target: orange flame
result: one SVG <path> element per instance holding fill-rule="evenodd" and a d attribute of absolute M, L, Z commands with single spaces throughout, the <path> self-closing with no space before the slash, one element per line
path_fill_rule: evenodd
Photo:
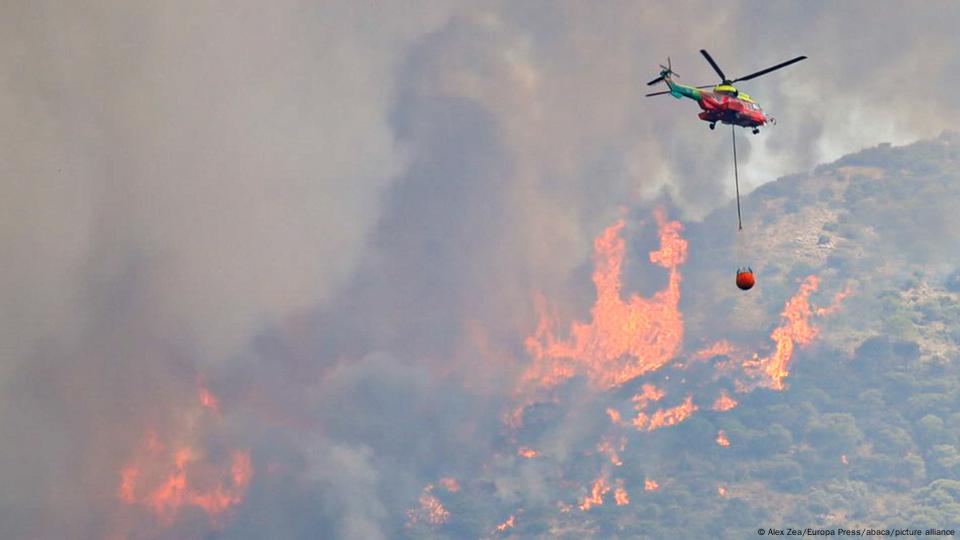
<path fill-rule="evenodd" d="M 421 521 L 431 525 L 440 525 L 446 522 L 449 518 L 450 514 L 443 506 L 439 499 L 431 493 L 435 487 L 429 483 L 424 489 L 419 499 L 420 507 L 416 509 L 411 509 L 407 511 L 408 521 L 407 525 L 409 526 Z"/>
<path fill-rule="evenodd" d="M 810 318 L 813 313 L 809 301 L 809 297 L 812 292 L 816 291 L 819 285 L 819 279 L 812 275 L 806 278 L 795 296 L 786 302 L 784 309 L 781 315 L 781 325 L 774 329 L 770 337 L 776 344 L 775 351 L 768 357 L 752 360 L 745 363 L 745 367 L 757 367 L 769 377 L 773 388 L 780 391 L 784 388 L 783 379 L 789 375 L 788 369 L 796 345 L 802 346 L 810 343 L 817 336 L 817 330 L 810 322 Z"/>
<path fill-rule="evenodd" d="M 421 496 L 420 500 L 422 508 L 426 511 L 426 522 L 435 525 L 437 525 L 444 523 L 448 520 L 450 515 L 449 513 L 435 496 L 427 494 Z"/>
<path fill-rule="evenodd" d="M 120 480 L 117 497 L 125 505 L 138 505 L 147 509 L 164 525 L 171 525 L 184 507 L 197 507 L 204 511 L 213 523 L 228 510 L 242 503 L 252 478 L 253 470 L 249 453 L 245 451 L 236 451 L 231 454 L 229 468 L 210 462 L 201 451 L 182 441 L 190 438 L 197 427 L 197 416 L 191 413 L 188 417 L 185 433 L 181 433 L 178 444 L 165 445 L 154 430 L 148 429 L 145 433 L 139 449 L 120 469 Z M 201 410 L 210 410 L 219 417 L 217 398 L 200 383 L 197 396 Z"/>
<path fill-rule="evenodd" d="M 460 490 L 460 486 L 456 479 L 448 477 L 440 479 L 438 483 L 444 487 L 447 491 L 456 493 Z"/>
<path fill-rule="evenodd" d="M 128 465 L 123 468 L 121 472 L 121 482 L 118 496 L 123 503 L 132 504 L 136 501 L 134 491 L 137 479 L 140 471 L 134 466 Z"/>
<path fill-rule="evenodd" d="M 719 446 L 724 447 L 730 447 L 730 442 L 727 437 L 724 430 L 720 429 L 715 440 Z"/>
<path fill-rule="evenodd" d="M 824 316 L 832 314 L 839 310 L 844 299 L 848 297 L 852 293 L 853 287 L 848 285 L 843 291 L 836 293 L 830 306 L 816 309 L 815 313 L 819 316 Z"/>
<path fill-rule="evenodd" d="M 733 409 L 738 403 L 736 400 L 729 396 L 726 390 L 722 390 L 720 395 L 714 403 L 712 407 L 714 411 L 724 412 Z"/>
<path fill-rule="evenodd" d="M 622 466 L 623 463 L 619 456 L 618 452 L 622 452 L 624 450 L 626 443 L 626 438 L 623 436 L 615 446 L 611 439 L 605 438 L 599 443 L 597 449 L 598 451 L 607 455 L 611 463 L 615 466 Z"/>
<path fill-rule="evenodd" d="M 603 496 L 610 491 L 610 487 L 605 477 L 601 475 L 594 483 L 591 490 L 591 494 L 585 498 L 580 506 L 581 510 L 586 511 L 595 506 L 603 505 Z"/>
<path fill-rule="evenodd" d="M 199 400 L 202 407 L 212 410 L 214 412 L 219 413 L 219 403 L 217 398 L 205 387 L 201 385 L 199 388 Z"/>
<path fill-rule="evenodd" d="M 660 369 L 674 359 L 682 344 L 684 327 L 679 307 L 681 277 L 679 268 L 686 260 L 687 242 L 679 235 L 683 227 L 677 222 L 668 222 L 660 210 L 655 213 L 660 239 L 660 249 L 649 254 L 650 261 L 668 269 L 668 285 L 648 299 L 633 294 L 624 300 L 621 279 L 626 244 L 621 235 L 625 225 L 623 220 L 616 222 L 594 240 L 594 271 L 592 276 L 597 297 L 588 322 L 573 321 L 565 339 L 558 339 L 554 333 L 557 317 L 551 314 L 544 297 L 534 299 L 539 318 L 536 330 L 524 343 L 533 360 L 521 380 L 540 388 L 550 388 L 576 375 L 583 375 L 594 388 L 608 389 Z M 809 345 L 819 332 L 810 322 L 812 316 L 832 314 L 850 293 L 850 288 L 836 295 L 830 307 L 813 309 L 810 304 L 810 295 L 818 289 L 820 279 L 811 275 L 801 283 L 799 291 L 785 303 L 779 326 L 770 333 L 776 349 L 765 358 L 755 354 L 753 360 L 731 358 L 716 365 L 718 370 L 725 371 L 742 367 L 756 385 L 757 379 L 778 390 L 783 390 L 795 347 Z M 605 409 L 611 421 L 617 425 L 631 425 L 639 431 L 649 432 L 683 422 L 700 408 L 690 394 L 678 405 L 650 410 L 665 397 L 665 391 L 648 382 L 633 398 L 635 417 L 624 422 L 618 406 Z M 707 360 L 720 355 L 731 357 L 736 348 L 726 340 L 720 340 L 686 357 L 692 360 Z M 579 506 L 583 511 L 603 503 L 603 496 L 612 489 L 604 474 L 593 483 L 590 493 Z M 602 439 L 597 448 L 616 466 L 623 465 L 619 454 L 624 448 L 625 438 L 617 449 L 611 439 Z M 732 410 L 739 403 L 726 390 L 722 390 L 710 408 L 720 412 Z M 613 494 L 616 500 L 630 502 L 620 479 Z M 510 416 L 510 425 L 519 425 L 523 410 L 522 406 Z M 715 441 L 722 447 L 730 447 L 730 442 L 721 429 Z M 750 387 L 743 380 L 734 379 L 737 391 L 749 391 Z M 537 455 L 535 451 L 522 446 L 517 453 L 529 458 Z M 650 491 L 660 488 L 654 480 L 646 479 L 643 488 Z M 727 489 L 719 485 L 718 490 L 723 495 Z"/>
<path fill-rule="evenodd" d="M 642 392 L 633 396 L 632 400 L 635 404 L 636 410 L 641 410 L 645 409 L 648 403 L 662 399 L 665 395 L 665 391 L 658 389 L 655 385 L 649 384 L 645 384 L 641 386 Z"/>
<path fill-rule="evenodd" d="M 606 388 L 616 386 L 645 373 L 657 370 L 671 360 L 679 349 L 683 338 L 682 316 L 678 308 L 681 278 L 678 267 L 686 261 L 687 242 L 679 235 L 683 225 L 676 221 L 667 221 L 663 212 L 659 210 L 655 213 L 660 237 L 660 249 L 649 254 L 650 261 L 669 270 L 668 286 L 648 299 L 633 294 L 626 302 L 621 298 L 621 273 L 626 244 L 620 234 L 625 225 L 621 219 L 594 240 L 594 282 L 598 299 L 591 311 L 592 319 L 589 323 L 575 322 L 570 326 L 570 341 L 558 341 L 552 332 L 553 324 L 539 300 L 540 321 L 533 336 L 526 339 L 526 347 L 535 360 L 524 379 L 537 381 L 544 387 L 552 386 L 582 371 L 595 386 Z"/>
<path fill-rule="evenodd" d="M 537 451 L 525 446 L 518 448 L 518 455 L 528 459 L 532 459 L 538 455 Z"/>
<path fill-rule="evenodd" d="M 618 506 L 623 506 L 629 504 L 630 500 L 629 495 L 624 486 L 624 483 L 622 479 L 618 479 L 616 482 L 616 486 L 614 494 L 617 507 Z"/>
<path fill-rule="evenodd" d="M 515 515 L 510 515 L 508 519 L 504 522 L 496 527 L 496 532 L 505 532 L 508 528 L 512 528 L 515 524 Z"/>
<path fill-rule="evenodd" d="M 181 448 L 175 452 L 173 459 L 174 463 L 174 470 L 166 480 L 146 497 L 145 502 L 158 516 L 162 516 L 164 521 L 172 521 L 172 516 L 184 502 L 184 493 L 186 489 L 186 478 L 185 467 L 187 463 L 194 460 L 193 452 L 188 448 Z"/>
<path fill-rule="evenodd" d="M 653 430 L 678 424 L 690 417 L 698 408 L 693 402 L 692 396 L 688 396 L 680 405 L 670 408 L 657 410 L 654 414 L 649 416 L 643 412 L 638 413 L 631 424 L 639 430 L 649 432 Z"/>
<path fill-rule="evenodd" d="M 706 360 L 715 356 L 728 355 L 733 351 L 733 347 L 728 340 L 720 340 L 708 347 L 700 350 L 693 354 L 692 358 L 696 360 Z"/>
<path fill-rule="evenodd" d="M 654 384 L 644 383 L 641 388 L 642 391 L 631 398 L 634 403 L 634 409 L 638 412 L 638 416 L 630 423 L 639 429 L 643 429 L 649 421 L 649 417 L 645 413 L 646 408 L 651 402 L 658 401 L 665 396 L 665 391 L 658 389 Z"/>
<path fill-rule="evenodd" d="M 252 466 L 248 452 L 233 452 L 229 474 L 212 469 L 200 461 L 200 455 L 189 447 L 178 448 L 171 456 L 172 463 L 166 467 L 149 464 L 163 451 L 148 437 L 144 446 L 149 456 L 142 456 L 122 468 L 118 498 L 127 505 L 139 504 L 149 509 L 165 524 L 171 524 L 182 508 L 189 506 L 199 507 L 207 513 L 212 519 L 242 502 L 252 476 Z M 199 482 L 207 484 L 206 488 L 197 487 L 190 482 L 190 478 L 198 478 Z M 155 484 L 152 488 L 140 481 L 144 476 L 145 471 L 154 473 L 146 477 L 147 484 Z M 217 479 L 211 486 L 211 479 Z"/>
<path fill-rule="evenodd" d="M 786 302 L 781 317 L 781 324 L 773 330 L 770 337 L 776 344 L 774 352 L 763 359 L 754 354 L 754 358 L 743 363 L 743 367 L 748 371 L 758 371 L 769 378 L 771 388 L 778 390 L 784 390 L 783 379 L 789 375 L 789 367 L 795 347 L 809 345 L 818 334 L 818 330 L 810 321 L 812 315 L 826 316 L 837 311 L 843 299 L 851 294 L 852 288 L 848 286 L 845 290 L 835 295 L 832 305 L 826 308 L 813 309 L 809 302 L 809 296 L 818 289 L 820 281 L 817 276 L 810 275 L 803 281 L 797 294 Z"/>

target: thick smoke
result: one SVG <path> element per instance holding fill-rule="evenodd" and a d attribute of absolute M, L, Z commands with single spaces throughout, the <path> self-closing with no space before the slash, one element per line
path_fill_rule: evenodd
<path fill-rule="evenodd" d="M 145 508 L 126 508 L 117 498 L 120 469 L 153 429 L 166 441 L 188 438 L 216 464 L 233 450 L 250 450 L 255 473 L 245 500 L 224 523 L 189 514 L 165 530 L 170 538 L 197 537 L 212 529 L 233 537 L 313 537 L 326 530 L 345 538 L 395 537 L 426 483 L 476 470 L 501 441 L 503 407 L 526 360 L 522 342 L 537 322 L 531 299 L 538 290 L 572 313 L 592 302 L 586 267 L 591 239 L 627 206 L 665 193 L 690 218 L 724 203 L 730 184 L 729 134 L 708 131 L 691 103 L 641 97 L 667 55 L 686 83 L 709 84 L 716 77 L 695 51 L 708 47 L 729 73 L 743 74 L 801 53 L 810 60 L 745 86 L 781 123 L 759 137 L 741 137 L 746 181 L 753 185 L 882 140 L 900 142 L 937 133 L 957 117 L 957 4 L 943 3 L 741 3 L 671 6 L 530 2 L 469 7 L 427 2 L 410 5 L 178 2 L 153 5 L 103 1 L 81 5 L 34 2 L 2 7 L 0 110 L 8 125 L 0 153 L 3 262 L 0 383 L 0 536 L 18 538 L 141 536 L 158 525 Z M 185 429 L 201 383 L 220 397 L 223 419 Z M 546 499 L 541 475 L 525 469 L 523 487 L 500 482 L 497 495 L 506 500 L 523 490 Z M 573 411 L 558 432 L 556 453 L 583 435 L 584 413 Z"/>

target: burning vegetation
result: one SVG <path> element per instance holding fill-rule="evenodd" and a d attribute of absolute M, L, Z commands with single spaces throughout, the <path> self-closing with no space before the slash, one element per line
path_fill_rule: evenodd
<path fill-rule="evenodd" d="M 730 442 L 725 433 L 724 430 L 720 429 L 715 440 L 718 445 L 725 448 L 730 446 Z"/>
<path fill-rule="evenodd" d="M 784 390 L 784 380 L 789 374 L 789 369 L 796 346 L 808 346 L 817 336 L 819 331 L 811 320 L 814 314 L 822 316 L 830 314 L 838 310 L 840 303 L 849 293 L 848 290 L 835 295 L 834 303 L 826 308 L 811 308 L 809 296 L 819 288 L 820 282 L 818 277 L 812 275 L 804 279 L 797 294 L 787 301 L 781 314 L 781 322 L 771 333 L 770 338 L 775 344 L 774 351 L 765 357 L 756 357 L 742 364 L 748 373 L 769 377 L 769 386 L 776 390 Z"/>
<path fill-rule="evenodd" d="M 604 475 L 595 480 L 590 490 L 590 493 L 584 498 L 579 506 L 581 510 L 586 511 L 595 506 L 603 505 L 603 498 L 611 489 Z"/>
<path fill-rule="evenodd" d="M 737 394 L 762 385 L 783 391 L 795 348 L 811 343 L 818 333 L 811 318 L 834 313 L 849 291 L 837 294 L 828 308 L 811 307 L 810 297 L 820 285 L 817 276 L 806 277 L 796 295 L 786 301 L 779 324 L 770 334 L 775 349 L 767 355 L 743 359 L 741 349 L 723 338 L 692 353 L 683 354 L 684 322 L 680 308 L 681 267 L 688 256 L 680 222 L 669 221 L 662 211 L 655 212 L 660 247 L 649 253 L 649 261 L 667 270 L 665 287 L 649 297 L 623 294 L 622 280 L 626 244 L 622 236 L 626 222 L 616 221 L 594 240 L 592 281 L 597 295 L 588 320 L 571 322 L 564 336 L 557 333 L 561 326 L 545 298 L 537 297 L 538 326 L 524 342 L 531 361 L 518 380 L 514 402 L 504 418 L 505 429 L 514 434 L 524 427 L 525 409 L 535 403 L 558 401 L 550 395 L 572 379 L 579 376 L 593 395 L 618 392 L 624 397 L 603 404 L 610 426 L 590 451 L 602 459 L 601 472 L 584 491 L 556 503 L 562 515 L 575 507 L 585 512 L 611 501 L 619 508 L 632 502 L 624 480 L 609 474 L 632 457 L 627 452 L 628 439 L 680 424 L 702 409 L 722 413 L 738 406 L 734 391 L 686 384 L 686 370 L 715 368 L 717 375 L 734 379 Z M 166 526 L 176 521 L 184 507 L 199 508 L 214 524 L 243 502 L 253 473 L 249 451 L 210 454 L 203 451 L 194 432 L 201 415 L 214 422 L 221 421 L 221 401 L 202 383 L 198 389 L 197 408 L 183 438 L 164 440 L 148 429 L 138 451 L 120 470 L 117 496 L 124 505 L 142 508 Z M 415 504 L 406 511 L 406 527 L 438 527 L 453 519 L 443 501 L 462 490 L 459 480 L 446 476 L 424 487 Z M 525 460 L 539 458 L 529 466 L 545 465 L 555 458 L 526 445 L 516 445 L 516 455 Z M 498 524 L 492 518 L 486 530 L 501 535 L 516 525 L 515 515 Z M 661 489 L 657 481 L 647 476 L 641 483 L 645 493 Z M 721 429 L 714 440 L 721 448 L 731 446 L 725 432 Z M 719 486 L 716 491 L 723 497 L 727 488 Z M 523 438 L 529 444 L 537 444 L 535 439 Z M 511 435 L 514 446 L 518 438 Z"/>
<path fill-rule="evenodd" d="M 796 348 L 810 344 L 818 334 L 812 318 L 835 313 L 850 290 L 835 295 L 831 307 L 813 308 L 809 300 L 820 284 L 816 275 L 803 279 L 796 294 L 785 302 L 779 325 L 770 334 L 774 347 L 770 354 L 748 356 L 725 338 L 684 356 L 682 349 L 685 324 L 679 308 L 681 275 L 680 268 L 687 258 L 687 243 L 681 236 L 682 226 L 659 211 L 655 213 L 660 246 L 649 254 L 649 261 L 668 270 L 667 286 L 648 298 L 623 294 L 621 281 L 625 254 L 624 221 L 614 223 L 595 239 L 593 283 L 597 295 L 588 320 L 571 322 L 566 337 L 557 334 L 558 322 L 544 297 L 535 298 L 539 321 L 534 333 L 525 341 L 531 360 L 519 383 L 518 394 L 524 404 L 536 403 L 535 395 L 550 392 L 574 377 L 582 377 L 594 391 L 604 392 L 642 381 L 630 399 L 633 411 L 626 417 L 624 404 L 613 403 L 604 409 L 612 427 L 596 444 L 596 451 L 606 457 L 607 465 L 576 504 L 584 512 L 602 504 L 611 492 L 618 507 L 631 502 L 622 479 L 609 480 L 608 467 L 624 465 L 628 431 L 647 433 L 683 423 L 701 409 L 722 413 L 737 408 L 738 400 L 727 387 L 709 389 L 702 379 L 684 389 L 686 369 L 713 366 L 714 380 L 725 377 L 738 394 L 762 386 L 783 391 Z M 511 430 L 523 427 L 523 405 L 509 414 Z M 723 429 L 718 432 L 714 442 L 724 449 L 732 444 Z M 652 477 L 644 479 L 643 489 L 649 493 L 661 487 Z M 517 453 L 529 459 L 539 454 L 524 445 Z M 720 496 L 726 495 L 726 486 L 717 487 Z"/>
<path fill-rule="evenodd" d="M 617 506 L 621 506 L 628 505 L 630 502 L 629 495 L 627 491 L 624 486 L 624 483 L 622 479 L 618 479 L 615 484 L 615 499 Z"/>
<path fill-rule="evenodd" d="M 421 522 L 430 525 L 440 525 L 446 522 L 450 518 L 450 514 L 433 492 L 434 488 L 433 484 L 428 484 L 423 490 L 419 498 L 419 507 L 408 510 L 407 513 L 408 520 L 407 525 L 409 527 Z"/>
<path fill-rule="evenodd" d="M 513 528 L 515 524 L 515 515 L 510 515 L 504 522 L 498 525 L 495 529 L 496 532 L 500 533 L 504 532 L 508 529 Z"/>
<path fill-rule="evenodd" d="M 539 320 L 536 330 L 525 342 L 532 361 L 522 378 L 521 386 L 549 389 L 577 375 L 582 375 L 597 389 L 610 389 L 660 370 L 679 357 L 684 334 L 683 317 L 679 310 L 681 274 L 679 268 L 687 258 L 687 244 L 680 234 L 683 226 L 667 219 L 661 210 L 655 213 L 661 247 L 648 255 L 650 261 L 668 270 L 667 286 L 647 299 L 634 294 L 624 299 L 621 280 L 626 245 L 621 235 L 625 225 L 622 220 L 613 224 L 594 240 L 594 282 L 596 297 L 589 322 L 572 322 L 566 339 L 557 337 L 554 329 L 558 326 L 541 297 L 537 301 Z M 780 324 L 771 334 L 775 349 L 764 357 L 758 355 L 726 365 L 740 366 L 741 376 L 737 381 L 738 391 L 748 391 L 759 384 L 778 390 L 783 389 L 795 348 L 810 344 L 818 333 L 811 317 L 835 312 L 850 290 L 837 294 L 831 307 L 818 309 L 810 307 L 809 297 L 819 287 L 819 278 L 810 275 L 801 284 L 798 293 L 785 303 Z M 646 432 L 681 423 L 702 407 L 692 394 L 669 406 L 654 409 L 652 405 L 664 399 L 667 391 L 651 383 L 644 383 L 633 399 L 636 415 L 625 422 L 618 407 L 609 407 L 606 412 L 614 424 L 627 425 Z M 728 341 L 722 339 L 688 356 L 695 362 L 733 355 L 737 349 Z M 718 412 L 731 410 L 739 402 L 723 388 L 717 398 L 703 405 Z M 514 428 L 522 424 L 522 410 L 512 414 Z M 678 360 L 675 368 L 687 366 Z"/>
<path fill-rule="evenodd" d="M 622 219 L 608 228 L 594 242 L 594 265 L 593 281 L 597 296 L 589 322 L 574 322 L 570 327 L 568 340 L 558 339 L 554 332 L 555 324 L 543 305 L 540 306 L 540 321 L 534 334 L 525 341 L 534 362 L 524 379 L 537 381 L 542 387 L 551 387 L 577 374 L 584 374 L 596 388 L 610 388 L 660 368 L 673 359 L 679 350 L 683 339 L 683 322 L 678 306 L 680 295 L 680 279 L 679 267 L 686 259 L 687 243 L 680 235 L 682 227 L 678 221 L 667 221 L 663 211 L 655 213 L 659 229 L 661 248 L 649 254 L 650 261 L 667 269 L 669 273 L 668 287 L 649 298 L 632 295 L 626 299 L 622 298 L 621 274 L 626 245 L 620 234 L 625 225 Z"/>
<path fill-rule="evenodd" d="M 118 499 L 125 505 L 144 509 L 164 526 L 173 524 L 185 508 L 192 507 L 202 510 L 213 525 L 220 525 L 221 519 L 228 511 L 242 503 L 253 474 L 253 469 L 249 452 L 237 450 L 223 457 L 207 455 L 196 442 L 187 442 L 198 437 L 199 423 L 205 413 L 219 419 L 218 400 L 209 390 L 200 386 L 198 402 L 199 408 L 189 419 L 186 431 L 179 440 L 162 440 L 155 430 L 147 429 L 137 451 L 122 467 L 119 474 Z"/>
<path fill-rule="evenodd" d="M 728 394 L 726 390 L 723 390 L 712 406 L 712 410 L 720 412 L 726 412 L 736 407 L 737 401 Z"/>
<path fill-rule="evenodd" d="M 537 451 L 531 448 L 525 446 L 521 446 L 518 450 L 518 455 L 527 459 L 531 459 L 539 455 Z"/>

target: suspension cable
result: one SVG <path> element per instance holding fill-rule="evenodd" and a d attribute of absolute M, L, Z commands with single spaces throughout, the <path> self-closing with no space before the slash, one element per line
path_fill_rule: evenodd
<path fill-rule="evenodd" d="M 738 173 L 735 130 L 735 125 L 731 125 L 731 130 L 733 146 L 733 154 L 735 177 L 736 199 L 737 203 L 738 225 L 738 231 L 742 231 L 742 225 L 740 201 Z"/>

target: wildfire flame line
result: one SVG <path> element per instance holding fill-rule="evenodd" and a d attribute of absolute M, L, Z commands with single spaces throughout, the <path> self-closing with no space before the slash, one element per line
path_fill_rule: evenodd
<path fill-rule="evenodd" d="M 698 408 L 693 402 L 692 396 L 688 396 L 680 405 L 671 408 L 659 409 L 650 415 L 640 411 L 631 424 L 639 430 L 649 432 L 664 427 L 675 425 L 681 423 L 693 414 Z"/>
<path fill-rule="evenodd" d="M 695 360 L 706 360 L 716 356 L 726 355 L 731 353 L 733 351 L 733 347 L 729 341 L 725 340 L 720 340 L 705 348 L 698 351 L 691 356 Z"/>
<path fill-rule="evenodd" d="M 253 471 L 249 454 L 245 452 L 234 452 L 231 457 L 231 464 L 228 474 L 213 469 L 213 474 L 221 478 L 212 486 L 202 489 L 191 484 L 191 465 L 196 464 L 207 469 L 207 464 L 200 462 L 200 454 L 189 447 L 180 447 L 170 457 L 172 464 L 159 466 L 161 479 L 157 480 L 158 460 L 162 463 L 163 457 L 158 455 L 159 450 L 151 451 L 123 467 L 121 471 L 121 480 L 118 496 L 121 501 L 129 505 L 139 504 L 149 509 L 164 523 L 168 525 L 174 522 L 181 508 L 189 506 L 199 507 L 207 513 L 212 519 L 242 502 Z M 210 471 L 201 471 L 197 474 L 201 477 L 211 477 Z M 153 471 L 151 476 L 143 471 Z"/>
<path fill-rule="evenodd" d="M 440 525 L 449 520 L 450 514 L 445 508 L 439 499 L 432 493 L 434 488 L 433 484 L 428 484 L 423 490 L 419 498 L 420 507 L 415 509 L 411 509 L 407 511 L 408 522 L 406 526 L 411 526 L 422 521 L 431 525 Z"/>
<path fill-rule="evenodd" d="M 655 211 L 661 248 L 648 254 L 650 261 L 669 270 L 668 286 L 647 299 L 634 294 L 625 301 L 621 296 L 621 274 L 626 245 L 620 234 L 625 224 L 621 219 L 594 240 L 594 281 L 597 297 L 589 322 L 572 322 L 568 340 L 558 340 L 553 333 L 554 324 L 541 299 L 536 302 L 540 318 L 536 331 L 525 342 L 534 362 L 523 379 L 536 381 L 543 387 L 553 386 L 582 371 L 596 387 L 611 388 L 641 375 L 658 369 L 673 359 L 680 347 L 683 337 L 683 321 L 678 308 L 681 278 L 678 267 L 686 261 L 687 243 L 680 235 L 683 226 L 677 221 L 667 221 L 662 210 Z"/>
<path fill-rule="evenodd" d="M 201 508 L 214 522 L 229 509 L 242 503 L 253 474 L 253 469 L 249 453 L 245 451 L 232 451 L 228 470 L 204 458 L 204 454 L 188 444 L 174 444 L 168 449 L 154 430 L 148 428 L 138 451 L 121 468 L 117 497 L 124 504 L 141 506 L 149 510 L 163 525 L 170 525 L 175 521 L 181 509 L 189 506 Z M 216 418 L 220 418 L 217 398 L 206 388 L 200 384 L 198 391 L 198 402 L 201 410 L 209 410 Z M 185 435 L 189 437 L 196 428 L 196 414 L 188 423 Z"/>
<path fill-rule="evenodd" d="M 621 233 L 626 223 L 618 220 L 594 240 L 594 281 L 597 296 L 589 322 L 572 322 L 567 340 L 558 339 L 553 332 L 555 318 L 549 314 L 546 300 L 540 297 L 535 298 L 539 319 L 536 330 L 525 342 L 533 361 L 522 377 L 521 387 L 532 383 L 541 388 L 550 388 L 579 373 L 585 374 L 594 387 L 611 388 L 642 375 L 658 370 L 674 359 L 682 343 L 684 327 L 679 305 L 681 276 L 678 267 L 686 261 L 688 243 L 679 235 L 683 228 L 679 222 L 667 220 L 662 210 L 655 211 L 661 249 L 649 253 L 649 260 L 669 270 L 668 286 L 648 299 L 633 295 L 623 300 L 621 278 L 625 246 Z M 808 345 L 819 333 L 810 321 L 813 315 L 825 315 L 835 312 L 844 298 L 850 294 L 849 288 L 836 295 L 831 306 L 814 310 L 810 305 L 809 296 L 819 287 L 819 278 L 810 275 L 801 285 L 799 292 L 785 303 L 780 325 L 770 333 L 776 347 L 771 354 L 728 366 L 742 368 L 747 375 L 756 378 L 758 374 L 774 389 L 783 390 L 795 347 Z M 643 392 L 634 397 L 637 416 L 628 423 L 644 432 L 680 423 L 698 409 L 690 396 L 680 405 L 648 412 L 648 405 L 663 398 L 663 392 L 652 385 L 644 385 Z M 690 356 L 694 361 L 732 353 L 735 347 L 725 340 L 720 340 Z M 737 406 L 737 401 L 724 391 L 712 406 L 712 410 L 725 411 Z M 509 426 L 519 427 L 523 406 L 510 413 Z M 625 425 L 618 410 L 612 407 L 606 410 L 614 424 Z M 750 385 L 736 379 L 737 391 L 749 391 Z"/>
<path fill-rule="evenodd" d="M 812 314 L 825 315 L 835 312 L 844 298 L 851 293 L 849 289 L 837 294 L 832 306 L 815 310 L 810 306 L 809 296 L 818 289 L 820 282 L 818 276 L 810 275 L 803 281 L 797 294 L 787 301 L 781 314 L 781 324 L 772 331 L 770 338 L 775 342 L 775 350 L 767 357 L 754 359 L 744 362 L 744 368 L 748 370 L 758 370 L 769 377 L 771 388 L 778 390 L 784 390 L 783 380 L 789 375 L 789 368 L 795 347 L 809 345 L 816 337 L 819 331 L 811 322 Z"/>
<path fill-rule="evenodd" d="M 593 484 L 589 495 L 584 498 L 583 502 L 579 506 L 581 510 L 586 511 L 595 506 L 603 505 L 603 496 L 611 490 L 610 485 L 608 484 L 605 476 L 601 475 Z"/>
<path fill-rule="evenodd" d="M 668 269 L 669 280 L 667 286 L 647 299 L 634 294 L 625 299 L 622 294 L 621 278 L 625 249 L 622 233 L 626 223 L 620 219 L 594 240 L 594 271 L 592 277 L 597 296 L 588 321 L 572 321 L 565 339 L 556 337 L 557 318 L 543 296 L 535 297 L 535 307 L 539 317 L 535 331 L 524 341 L 532 361 L 523 374 L 517 389 L 529 405 L 533 400 L 523 389 L 550 389 L 577 375 L 583 375 L 594 389 L 606 390 L 661 369 L 676 358 L 683 342 L 684 326 L 679 306 L 681 276 L 678 268 L 686 261 L 687 243 L 680 235 L 682 228 L 679 222 L 668 220 L 660 209 L 655 212 L 661 248 L 648 254 L 650 262 Z M 813 316 L 825 316 L 836 312 L 845 298 L 851 294 L 850 287 L 835 295 L 830 307 L 811 308 L 810 297 L 820 286 L 820 279 L 812 275 L 802 281 L 797 293 L 785 302 L 779 325 L 769 334 L 775 349 L 764 358 L 755 353 L 752 360 L 743 361 L 741 349 L 722 339 L 687 356 L 690 361 L 703 361 L 718 356 L 729 357 L 715 365 L 716 373 L 731 376 L 737 392 L 747 392 L 761 383 L 782 391 L 796 347 L 808 346 L 817 336 L 818 330 L 811 321 Z M 635 417 L 623 420 L 619 405 L 606 407 L 606 413 L 615 426 L 628 426 L 646 432 L 682 423 L 700 408 L 689 391 L 681 404 L 653 409 L 666 395 L 666 391 L 646 382 L 632 398 Z M 584 511 L 603 504 L 603 497 L 612 491 L 617 505 L 629 504 L 629 496 L 620 479 L 609 483 L 606 466 L 577 506 Z M 621 454 L 626 438 L 617 446 L 608 434 L 598 443 L 597 450 L 606 455 L 614 466 L 622 465 Z M 724 388 L 709 408 L 720 413 L 732 409 L 739 404 Z M 520 405 L 508 414 L 508 424 L 515 428 L 521 425 L 524 406 Z M 730 441 L 721 429 L 715 440 L 720 447 L 730 447 Z M 644 491 L 655 491 L 661 486 L 648 477 L 644 482 Z M 517 453 L 525 457 L 534 457 L 537 452 L 522 446 Z M 727 487 L 720 485 L 717 489 L 720 496 L 727 496 Z M 674 366 L 680 369 L 690 367 L 684 360 Z M 561 505 L 561 512 L 568 512 L 573 506 Z M 736 376 L 738 372 L 746 376 L 743 380 Z"/>

